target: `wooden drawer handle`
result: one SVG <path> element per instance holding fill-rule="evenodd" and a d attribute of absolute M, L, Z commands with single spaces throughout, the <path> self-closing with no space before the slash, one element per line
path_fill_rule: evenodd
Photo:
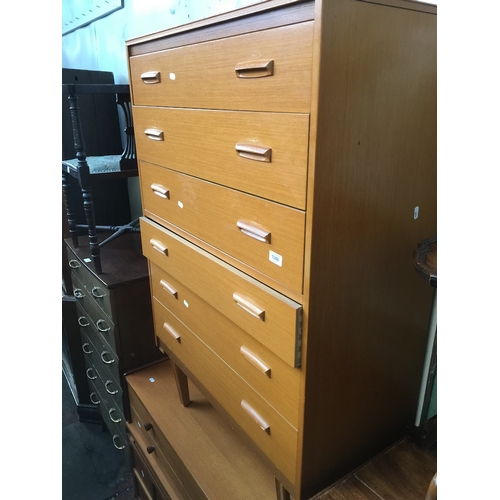
<path fill-rule="evenodd" d="M 152 454 L 155 450 L 155 447 L 150 445 L 148 446 L 147 446 L 146 450 L 148 454 Z"/>
<path fill-rule="evenodd" d="M 167 256 L 168 256 L 168 248 L 162 243 L 158 240 L 154 239 L 150 239 L 150 243 L 154 249 L 163 254 Z"/>
<path fill-rule="evenodd" d="M 254 304 L 248 300 L 248 299 L 236 292 L 233 292 L 233 299 L 237 305 L 250 314 L 255 317 L 265 322 L 265 311 Z"/>
<path fill-rule="evenodd" d="M 166 188 L 162 185 L 157 183 L 153 183 L 150 187 L 154 194 L 161 197 L 165 199 L 169 199 L 170 198 L 169 193 L 169 189 Z"/>
<path fill-rule="evenodd" d="M 97 320 L 96 324 L 98 331 L 102 333 L 106 333 L 110 331 L 111 329 L 105 321 L 101 319 Z"/>
<path fill-rule="evenodd" d="M 156 129 L 152 128 L 148 128 L 144 132 L 148 139 L 158 141 L 163 141 L 164 139 L 164 135 L 163 131 Z"/>
<path fill-rule="evenodd" d="M 160 71 L 156 71 L 152 70 L 154 71 L 150 71 L 143 73 L 142 73 L 140 77 L 144 84 L 156 84 L 161 82 L 161 73 Z"/>
<path fill-rule="evenodd" d="M 165 291 L 177 299 L 178 297 L 178 293 L 175 289 L 174 287 L 173 287 L 167 282 L 163 279 L 161 281 L 160 279 L 160 284 Z"/>
<path fill-rule="evenodd" d="M 106 295 L 105 291 L 100 287 L 93 287 L 91 291 L 92 296 L 99 299 L 105 297 Z"/>
<path fill-rule="evenodd" d="M 151 429 L 152 430 L 153 427 L 151 423 L 146 423 L 144 424 L 144 428 L 148 433 Z"/>
<path fill-rule="evenodd" d="M 270 378 L 271 378 L 271 369 L 266 365 L 253 353 L 249 349 L 244 346 L 240 346 L 240 352 L 244 357 L 248 361 L 256 368 L 262 373 Z"/>
<path fill-rule="evenodd" d="M 165 322 L 163 325 L 163 327 L 173 338 L 175 340 L 180 343 L 181 341 L 181 337 L 169 324 Z"/>
<path fill-rule="evenodd" d="M 111 408 L 108 413 L 110 418 L 112 422 L 117 423 L 121 422 L 123 420 L 120 418 L 116 418 L 118 419 L 113 418 L 112 414 L 118 411 L 117 410 L 116 408 Z"/>
<path fill-rule="evenodd" d="M 257 423 L 262 430 L 268 434 L 270 434 L 270 427 L 264 419 L 251 407 L 249 403 L 244 400 L 241 401 L 241 406 L 246 413 Z"/>
<path fill-rule="evenodd" d="M 238 78 L 258 78 L 263 77 L 272 76 L 274 71 L 274 60 L 254 60 L 252 61 L 247 61 L 236 64 L 235 69 L 236 74 Z"/>
<path fill-rule="evenodd" d="M 264 146 L 260 146 L 247 144 L 243 143 L 236 143 L 235 148 L 237 152 L 240 157 L 256 161 L 265 162 L 272 162 L 272 149 Z"/>
<path fill-rule="evenodd" d="M 254 224 L 243 220 L 238 220 L 237 225 L 241 232 L 248 236 L 249 236 L 259 241 L 267 243 L 271 243 L 271 232 L 268 231 L 262 228 L 258 227 Z"/>
<path fill-rule="evenodd" d="M 111 354 L 107 351 L 103 351 L 100 356 L 102 360 L 105 364 L 111 364 L 115 361 Z M 110 357 L 107 357 L 108 356 Z"/>
<path fill-rule="evenodd" d="M 81 267 L 81 264 L 76 260 L 73 259 L 69 261 L 69 267 L 73 269 L 77 269 Z"/>

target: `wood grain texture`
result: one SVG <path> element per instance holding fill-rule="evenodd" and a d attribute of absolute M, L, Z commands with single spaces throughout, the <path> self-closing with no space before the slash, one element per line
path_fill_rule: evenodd
<path fill-rule="evenodd" d="M 355 467 L 405 433 L 414 416 L 433 294 L 413 270 L 412 254 L 417 241 L 436 233 L 436 19 L 434 15 L 349 0 L 316 2 L 316 18 L 315 105 L 312 110 L 311 139 L 315 144 L 311 150 L 306 235 L 305 315 L 308 319 L 303 343 L 306 349 L 302 449 L 302 493 L 305 498 Z M 420 206 L 420 217 L 414 221 L 414 206 Z"/>
<path fill-rule="evenodd" d="M 232 112 L 184 109 L 134 107 L 134 127 L 138 154 L 143 160 L 219 184 L 298 208 L 305 209 L 306 197 L 307 161 L 309 134 L 309 115 L 304 114 L 278 113 Z M 235 150 L 236 143 L 265 146 L 272 150 L 271 162 L 261 162 L 240 157 Z M 163 131 L 164 141 L 149 140 L 144 131 L 151 128 Z"/>
<path fill-rule="evenodd" d="M 270 111 L 308 113 L 310 109 L 313 29 L 313 22 L 308 22 L 255 33 L 245 34 L 232 38 L 212 41 L 129 58 L 134 105 L 165 106 L 212 109 Z M 256 59 L 274 60 L 275 72 L 270 77 L 242 79 L 237 77 L 235 70 L 237 64 Z M 144 84 L 140 74 L 155 70 L 161 72 L 161 84 Z"/>
<path fill-rule="evenodd" d="M 218 259 L 185 242 L 173 233 L 164 229 L 160 226 L 145 219 L 141 219 L 141 236 L 143 240 L 143 253 L 152 261 L 228 318 L 290 365 L 295 367 L 296 341 L 296 333 L 300 323 L 301 305 L 295 302 L 237 271 Z M 266 321 L 257 320 L 236 304 L 232 296 L 236 290 L 262 306 L 266 312 Z M 164 242 L 168 248 L 168 257 L 154 250 L 149 242 L 151 238 L 157 238 Z"/>
<path fill-rule="evenodd" d="M 183 229 L 198 238 L 282 283 L 300 293 L 303 285 L 303 266 L 305 222 L 305 212 L 238 191 L 229 189 L 183 174 L 145 162 L 141 160 L 141 196 L 145 215 L 152 215 Z M 269 242 L 258 240 L 240 230 L 237 224 L 239 220 L 271 233 Z M 158 197 L 150 187 L 157 183 L 168 189 L 170 193 L 168 198 Z M 270 260 L 271 252 L 281 257 L 280 266 Z"/>
<path fill-rule="evenodd" d="M 128 383 L 162 433 L 171 448 L 196 480 L 208 498 L 237 498 L 243 500 L 253 500 L 257 498 L 264 500 L 274 500 L 275 490 L 274 478 L 260 456 L 247 447 L 242 439 L 228 428 L 227 424 L 220 414 L 212 407 L 196 387 L 190 381 L 190 392 L 192 403 L 186 408 L 180 405 L 170 362 L 166 361 L 127 376 Z"/>

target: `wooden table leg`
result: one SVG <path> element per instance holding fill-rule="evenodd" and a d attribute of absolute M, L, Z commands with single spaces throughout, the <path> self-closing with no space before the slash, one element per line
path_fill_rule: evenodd
<path fill-rule="evenodd" d="M 191 401 L 190 400 L 188 382 L 188 378 L 180 368 L 172 361 L 171 361 L 173 369 L 174 376 L 176 383 L 181 403 L 185 407 L 189 405 Z"/>

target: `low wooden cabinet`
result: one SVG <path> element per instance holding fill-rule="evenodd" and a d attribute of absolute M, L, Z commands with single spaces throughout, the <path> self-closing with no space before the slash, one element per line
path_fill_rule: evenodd
<path fill-rule="evenodd" d="M 74 296 L 76 300 L 77 315 L 81 338 L 81 348 L 84 354 L 86 376 L 88 380 L 91 402 L 99 408 L 102 418 L 112 437 L 113 443 L 117 449 L 127 449 L 126 421 L 129 413 L 124 391 L 124 373 L 145 365 L 162 357 L 155 345 L 147 264 L 146 260 L 140 253 L 140 240 L 137 234 L 125 234 L 107 244 L 102 250 L 102 258 L 106 260 L 106 271 L 98 275 L 93 269 L 87 237 L 80 237 L 80 247 L 74 247 L 70 239 L 65 240 Z"/>
<path fill-rule="evenodd" d="M 148 384 L 144 374 L 130 378 L 132 416 L 128 427 L 136 442 L 155 449 L 143 455 L 173 498 L 283 498 L 308 499 L 405 434 L 415 415 L 425 350 L 432 293 L 420 286 L 411 260 L 415 242 L 436 232 L 436 6 L 409 0 L 271 0 L 238 10 L 128 41 L 127 46 L 144 218 L 141 222 L 142 251 L 149 263 L 156 343 L 171 358 L 153 379 L 169 382 Z M 243 440 L 227 468 L 184 451 L 190 434 L 214 446 L 198 450 L 211 456 L 218 444 L 232 438 L 233 431 Z M 251 459 L 248 469 L 263 488 L 257 495 L 235 462 Z M 223 436 L 213 432 L 208 401 L 224 418 Z M 155 421 L 151 431 L 143 431 L 148 420 Z"/>

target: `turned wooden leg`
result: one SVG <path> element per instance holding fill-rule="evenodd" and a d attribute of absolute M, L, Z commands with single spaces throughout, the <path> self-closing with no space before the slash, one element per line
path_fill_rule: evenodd
<path fill-rule="evenodd" d="M 188 406 L 190 403 L 189 389 L 188 385 L 188 381 L 187 377 L 182 371 L 176 364 L 172 362 L 173 371 L 178 391 L 181 403 L 184 406 Z"/>
<path fill-rule="evenodd" d="M 276 494 L 277 500 L 291 500 L 291 498 L 290 494 L 277 478 L 275 478 L 276 492 Z"/>

